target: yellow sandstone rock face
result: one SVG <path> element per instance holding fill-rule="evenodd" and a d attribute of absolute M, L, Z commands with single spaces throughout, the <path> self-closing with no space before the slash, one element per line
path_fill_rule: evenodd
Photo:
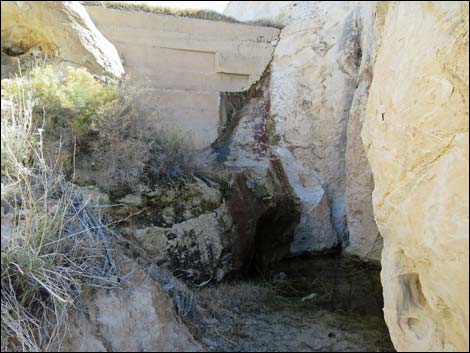
<path fill-rule="evenodd" d="M 66 62 L 81 66 L 85 66 L 93 72 L 110 74 L 119 78 L 125 73 L 116 49 L 98 30 L 90 18 L 84 7 L 77 1 L 1 1 L 1 42 L 2 52 L 13 57 L 40 53 L 52 57 L 58 57 Z"/>
<path fill-rule="evenodd" d="M 469 111 L 469 91 L 468 2 L 397 2 L 389 5 L 381 32 L 362 136 L 374 178 L 373 204 L 376 221 L 384 240 L 382 280 L 384 289 L 385 317 L 395 347 L 400 351 L 468 351 L 469 307 Z"/>

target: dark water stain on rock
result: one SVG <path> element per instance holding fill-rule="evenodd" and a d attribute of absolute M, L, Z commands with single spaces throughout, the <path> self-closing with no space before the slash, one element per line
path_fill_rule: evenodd
<path fill-rule="evenodd" d="M 250 177 L 250 173 L 241 173 L 235 176 L 234 187 L 228 200 L 228 206 L 235 226 L 232 241 L 232 269 L 240 271 L 243 275 L 249 272 L 255 267 L 265 269 L 271 264 L 289 256 L 289 245 L 293 238 L 295 229 L 300 219 L 300 215 L 296 201 L 285 184 L 285 175 L 271 166 L 266 177 L 261 183 Z"/>

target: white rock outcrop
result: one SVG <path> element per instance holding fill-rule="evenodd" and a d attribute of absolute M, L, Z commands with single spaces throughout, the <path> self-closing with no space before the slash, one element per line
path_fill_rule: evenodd
<path fill-rule="evenodd" d="M 359 5 L 353 2 L 241 2 L 233 1 L 226 7 L 225 14 L 241 19 L 260 19 L 269 16 L 285 23 L 274 53 L 270 88 L 271 112 L 279 142 L 277 149 L 290 182 L 302 202 L 302 220 L 298 228 L 292 249 L 294 253 L 308 252 L 313 253 L 341 245 L 351 244 L 346 248 L 351 254 L 379 261 L 381 246 L 380 238 L 373 216 L 371 195 L 373 181 L 359 134 L 371 76 L 370 62 L 374 46 L 371 15 L 374 6 L 365 4 Z M 367 46 L 367 54 L 362 52 L 362 47 Z"/>
<path fill-rule="evenodd" d="M 116 77 L 120 77 L 125 73 L 116 48 L 97 29 L 84 7 L 77 1 L 2 1 L 1 6 L 1 50 L 11 56 L 20 56 L 34 54 L 41 54 L 53 57 L 58 57 L 66 62 L 85 67 L 98 74 L 109 74 Z"/>
<path fill-rule="evenodd" d="M 356 22 L 359 33 L 359 44 L 361 49 L 360 62 L 354 95 L 349 113 L 347 128 L 345 161 L 346 165 L 345 198 L 348 233 L 348 242 L 343 251 L 349 254 L 376 261 L 380 261 L 383 242 L 374 218 L 372 202 L 372 193 L 374 186 L 372 172 L 370 168 L 360 134 L 362 129 L 368 97 L 369 90 L 373 75 L 373 67 L 376 53 L 377 39 L 377 28 L 381 25 L 384 3 L 363 2 L 356 8 Z"/>
<path fill-rule="evenodd" d="M 330 218 L 331 215 L 330 208 L 326 193 L 320 182 L 301 161 L 297 160 L 289 150 L 283 146 L 279 146 L 275 151 L 282 162 L 293 191 L 300 201 L 300 212 L 301 216 L 299 224 L 295 229 L 294 238 L 290 245 L 290 250 L 293 255 L 312 254 L 326 253 L 337 247 L 340 243 L 334 231 Z"/>
<path fill-rule="evenodd" d="M 280 137 L 282 145 L 290 151 L 296 159 L 304 165 L 312 176 L 316 177 L 326 193 L 331 213 L 331 219 L 335 231 L 329 235 L 331 242 L 338 244 L 346 234 L 346 212 L 344 199 L 345 183 L 345 163 L 346 133 L 348 114 L 353 96 L 358 67 L 358 42 L 353 9 L 350 3 L 301 3 L 292 8 L 288 22 L 281 32 L 280 39 L 274 53 L 270 91 L 271 95 L 271 112 L 275 124 L 276 132 Z M 316 214 L 305 214 L 304 219 L 310 219 L 317 216 L 325 217 L 324 212 Z M 304 236 L 305 231 L 295 236 Z M 308 213 L 314 210 L 305 208 Z M 285 163 L 288 169 L 289 163 Z"/>

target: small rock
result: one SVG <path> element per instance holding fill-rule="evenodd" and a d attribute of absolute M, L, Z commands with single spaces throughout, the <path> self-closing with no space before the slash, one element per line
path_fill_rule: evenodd
<path fill-rule="evenodd" d="M 130 206 L 139 207 L 143 206 L 143 200 L 141 195 L 139 194 L 130 194 L 128 195 L 127 195 L 123 198 L 119 200 L 119 202 Z"/>
<path fill-rule="evenodd" d="M 173 225 L 175 222 L 176 215 L 173 207 L 166 207 L 166 208 L 162 210 L 161 215 L 164 221 L 167 225 Z"/>

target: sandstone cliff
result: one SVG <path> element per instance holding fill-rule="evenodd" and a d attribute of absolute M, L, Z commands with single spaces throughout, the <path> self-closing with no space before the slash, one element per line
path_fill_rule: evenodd
<path fill-rule="evenodd" d="M 437 3 L 403 3 L 392 3 L 385 15 L 369 98 L 362 136 L 374 177 L 375 185 L 373 197 L 375 219 L 384 238 L 384 248 L 382 258 L 382 282 L 384 287 L 385 317 L 397 350 L 440 350 L 463 351 L 468 350 L 469 294 L 469 225 L 468 221 L 469 207 L 469 163 L 468 66 L 469 58 L 468 35 L 468 3 L 457 2 Z"/>
<path fill-rule="evenodd" d="M 468 350 L 468 120 L 468 5 L 462 2 L 446 3 L 416 2 L 376 3 L 286 2 L 282 4 L 253 5 L 250 12 L 242 2 L 233 1 L 227 8 L 226 14 L 241 18 L 263 18 L 267 14 L 281 19 L 285 25 L 274 53 L 270 90 L 271 110 L 279 140 L 278 149 L 287 151 L 281 159 L 291 185 L 304 203 L 308 198 L 295 187 L 306 175 L 316 179 L 328 196 L 327 209 L 321 213 L 312 208 L 303 208 L 302 219 L 310 219 L 310 244 L 319 245 L 318 229 L 329 213 L 336 233 L 327 237 L 344 245 L 346 252 L 368 258 L 380 259 L 382 233 L 384 240 L 382 267 L 386 319 L 395 347 L 399 350 Z M 292 167 L 293 161 L 303 164 L 302 174 Z M 305 242 L 302 250 L 313 251 L 314 247 Z M 303 183 L 307 190 L 315 190 L 312 184 Z"/>

